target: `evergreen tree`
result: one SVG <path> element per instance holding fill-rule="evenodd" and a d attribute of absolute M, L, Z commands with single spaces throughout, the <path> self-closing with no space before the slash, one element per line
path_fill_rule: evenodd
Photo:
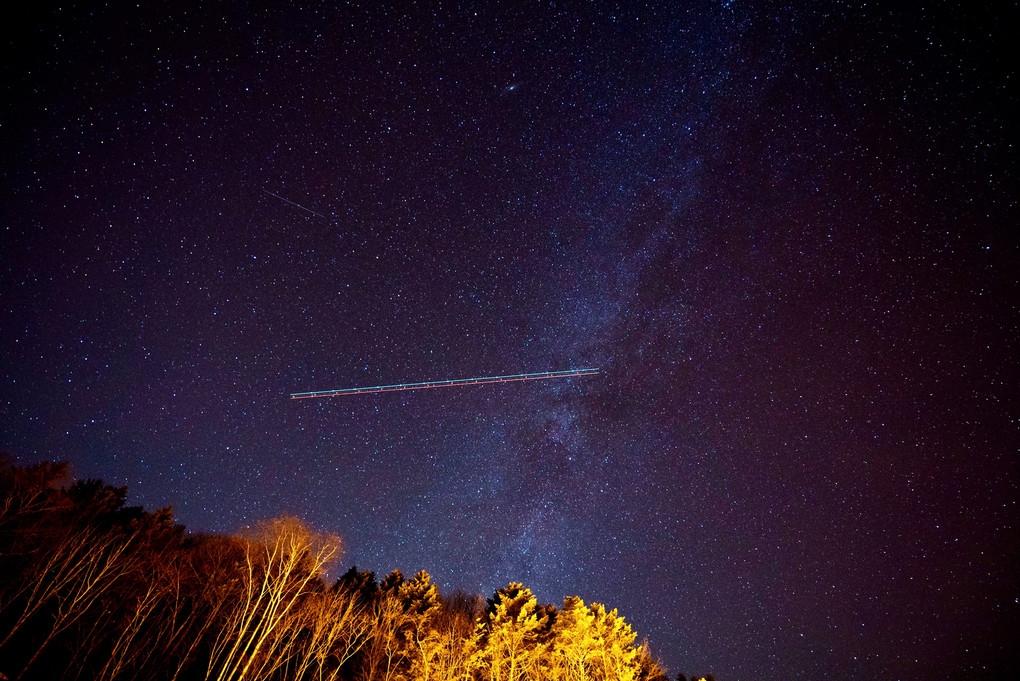
<path fill-rule="evenodd" d="M 392 592 L 398 589 L 404 582 L 404 577 L 402 573 L 399 569 L 395 569 L 380 583 L 379 587 L 381 592 Z"/>
<path fill-rule="evenodd" d="M 607 613 L 603 604 L 593 603 L 590 608 L 594 619 L 595 636 L 598 641 L 598 651 L 595 657 L 594 670 L 594 678 L 616 681 L 632 681 L 638 674 L 637 651 L 633 644 L 636 635 L 615 609 Z"/>
<path fill-rule="evenodd" d="M 585 681 L 591 678 L 593 660 L 599 648 L 599 643 L 595 636 L 594 615 L 580 597 L 567 597 L 562 608 L 558 612 L 552 628 L 552 657 L 553 667 L 557 676 L 565 681 Z"/>
<path fill-rule="evenodd" d="M 539 679 L 547 647 L 541 642 L 543 631 L 548 622 L 548 615 L 540 609 L 533 594 L 520 583 L 512 582 L 507 587 L 496 592 L 483 619 L 479 622 L 480 654 L 480 665 L 486 678 L 492 681 L 518 681 L 522 679 Z"/>
<path fill-rule="evenodd" d="M 345 590 L 355 595 L 363 606 L 369 606 L 379 594 L 379 586 L 376 581 L 374 572 L 368 571 L 358 571 L 356 566 L 352 566 L 349 570 L 340 577 L 334 585 L 334 590 Z"/>

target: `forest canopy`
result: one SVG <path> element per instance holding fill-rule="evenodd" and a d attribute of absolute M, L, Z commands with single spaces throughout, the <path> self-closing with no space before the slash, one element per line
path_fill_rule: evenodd
<path fill-rule="evenodd" d="M 127 490 L 95 480 L 70 481 L 64 462 L 19 466 L 0 455 L 0 679 L 190 680 L 441 681 L 667 681 L 666 671 L 617 611 L 570 596 L 559 606 L 541 604 L 522 583 L 511 583 L 488 598 L 459 592 L 442 595 L 425 570 L 408 579 L 397 569 L 379 582 L 373 573 L 352 567 L 330 585 L 325 574 L 341 558 L 341 538 L 313 530 L 295 517 L 272 518 L 234 536 L 187 534 L 168 508 L 151 511 L 125 505 Z"/>

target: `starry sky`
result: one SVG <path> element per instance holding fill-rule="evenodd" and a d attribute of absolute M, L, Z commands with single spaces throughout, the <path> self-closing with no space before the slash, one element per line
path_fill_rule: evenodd
<path fill-rule="evenodd" d="M 67 459 L 75 475 L 128 486 L 130 503 L 172 508 L 190 531 L 229 532 L 286 512 L 345 537 L 344 568 L 428 570 L 442 589 L 484 593 L 521 580 L 545 603 L 575 594 L 619 608 L 674 673 L 712 672 L 720 679 L 1005 677 L 1018 663 L 1017 506 L 1017 205 L 1015 51 L 1005 27 L 1017 3 L 922 6 L 918 3 L 701 1 L 662 4 L 538 2 L 386 3 L 34 3 L 22 18 L 5 17 L 0 74 L 0 446 L 23 463 Z M 589 367 L 601 367 L 600 376 L 314 400 L 288 400 L 289 392 Z"/>

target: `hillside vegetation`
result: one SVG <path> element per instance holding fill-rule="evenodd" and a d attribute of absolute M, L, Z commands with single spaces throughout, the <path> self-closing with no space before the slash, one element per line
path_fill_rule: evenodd
<path fill-rule="evenodd" d="M 316 532 L 292 516 L 269 520 L 233 537 L 184 533 L 169 508 L 152 512 L 124 505 L 126 490 L 91 480 L 67 484 L 66 465 L 53 462 L 18 468 L 5 459 L 0 462 L 0 679 L 174 680 L 457 681 L 666 681 L 665 671 L 617 611 L 570 596 L 560 606 L 544 605 L 521 583 L 511 583 L 488 599 L 462 593 L 441 594 L 424 570 L 407 579 L 397 570 L 378 582 L 373 574 L 352 568 L 332 584 L 325 582 L 324 572 L 340 558 L 341 542 L 337 536 Z"/>

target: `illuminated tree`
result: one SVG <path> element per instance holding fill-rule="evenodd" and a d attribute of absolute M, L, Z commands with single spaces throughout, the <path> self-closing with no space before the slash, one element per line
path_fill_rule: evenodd
<path fill-rule="evenodd" d="M 303 678 L 307 672 L 314 672 L 314 677 L 317 681 L 334 680 L 347 663 L 357 654 L 367 641 L 371 624 L 364 607 L 360 602 L 357 594 L 341 589 L 333 589 L 329 591 L 312 594 L 302 606 L 302 629 L 306 637 L 301 643 L 301 652 L 294 668 L 293 678 Z"/>
<path fill-rule="evenodd" d="M 45 462 L 25 467 L 14 466 L 6 453 L 0 453 L 0 539 L 0 552 L 9 556 L 17 543 L 21 543 L 39 529 L 39 525 L 52 521 L 53 512 L 67 508 L 70 504 L 60 493 L 60 487 L 67 479 L 67 462 Z"/>
<path fill-rule="evenodd" d="M 352 568 L 328 589 L 319 577 L 339 548 L 339 538 L 313 532 L 292 517 L 271 521 L 242 536 L 183 535 L 169 508 L 150 513 L 124 505 L 126 490 L 90 480 L 59 489 L 65 469 L 50 464 L 17 469 L 0 455 L 0 675 L 24 680 L 60 678 L 105 681 L 242 681 L 540 681 L 667 681 L 645 644 L 635 648 L 633 631 L 615 612 L 577 598 L 565 599 L 562 610 L 538 605 L 532 593 L 518 582 L 496 592 L 485 608 L 482 597 L 457 594 L 444 599 L 425 571 L 408 580 L 397 570 L 377 585 L 373 574 Z"/>
<path fill-rule="evenodd" d="M 426 571 L 419 571 L 413 579 L 400 585 L 398 592 L 406 618 L 403 634 L 407 645 L 407 653 L 411 677 L 423 681 L 431 681 L 432 669 L 440 652 L 438 632 L 433 629 L 432 625 L 441 608 L 441 603 L 437 587 L 431 583 L 431 577 Z"/>
<path fill-rule="evenodd" d="M 478 653 L 480 641 L 476 624 L 484 609 L 484 600 L 479 596 L 468 596 L 464 594 L 455 594 L 444 601 L 442 611 L 433 623 L 436 652 L 432 669 L 432 678 L 436 681 L 461 681 L 475 678 L 475 673 L 479 668 L 479 660 Z"/>
<path fill-rule="evenodd" d="M 405 579 L 402 573 L 399 569 L 395 569 L 380 583 L 379 588 L 381 592 L 394 592 L 404 583 Z"/>
<path fill-rule="evenodd" d="M 587 607 L 579 597 L 569 597 L 564 600 L 564 606 L 557 614 L 552 627 L 553 668 L 556 675 L 566 681 L 637 681 L 644 665 L 649 674 L 664 674 L 650 658 L 646 660 L 640 656 L 640 650 L 632 645 L 636 635 L 615 610 L 607 612 L 602 604 L 594 603 Z"/>
<path fill-rule="evenodd" d="M 243 560 L 239 566 L 241 590 L 240 598 L 226 620 L 213 646 L 206 678 L 218 681 L 233 681 L 248 678 L 261 678 L 278 665 L 271 653 L 292 652 L 285 644 L 298 620 L 290 615 L 295 604 L 319 582 L 317 578 L 324 566 L 338 554 L 340 547 L 339 537 L 312 532 L 296 518 L 286 517 L 258 525 L 245 542 Z"/>
<path fill-rule="evenodd" d="M 63 553 L 60 546 L 67 544 L 68 527 L 64 516 L 71 505 L 59 488 L 67 477 L 67 463 L 42 463 L 25 467 L 14 466 L 6 453 L 0 453 L 0 576 L 0 614 L 17 619 L 16 629 L 25 623 L 15 612 L 31 588 L 39 587 L 40 571 L 51 559 L 54 550 Z M 9 631 L 4 640 L 8 640 L 15 631 Z M 38 603 L 26 607 L 38 608 Z"/>
<path fill-rule="evenodd" d="M 520 583 L 511 582 L 507 587 L 496 592 L 485 615 L 478 625 L 481 644 L 479 652 L 479 664 L 485 677 L 493 681 L 515 681 L 538 678 L 546 648 L 542 640 L 544 630 L 548 622 L 548 615 L 544 609 L 540 609 L 532 593 Z"/>
<path fill-rule="evenodd" d="M 177 569 L 171 573 L 171 592 L 168 598 L 168 605 L 161 628 L 155 638 L 160 656 L 165 660 L 174 662 L 169 681 L 175 681 L 187 671 L 198 651 L 211 642 L 207 640 L 216 627 L 225 623 L 243 594 L 237 569 L 244 561 L 245 543 L 234 537 L 226 537 L 199 535 L 190 539 L 187 547 L 180 555 L 176 564 Z"/>
<path fill-rule="evenodd" d="M 42 464 L 21 469 L 0 464 L 0 552 L 5 586 L 0 607 L 7 630 L 0 645 L 9 647 L 4 663 L 18 667 L 10 658 L 29 657 L 22 667 L 22 674 L 55 639 L 78 640 L 72 661 L 79 662 L 112 638 L 123 603 L 145 587 L 136 587 L 136 573 L 144 570 L 149 556 L 180 536 L 182 529 L 175 526 L 169 509 L 147 514 L 139 508 L 123 508 L 127 488 L 113 488 L 95 479 L 76 483 L 65 489 L 55 489 L 67 471 L 63 465 Z"/>
<path fill-rule="evenodd" d="M 586 681 L 591 678 L 592 661 L 598 649 L 599 643 L 595 638 L 594 615 L 579 597 L 569 597 L 564 600 L 563 608 L 559 610 L 552 628 L 552 662 L 557 675 L 566 681 Z"/>
<path fill-rule="evenodd" d="M 0 645 L 4 646 L 37 614 L 46 613 L 44 633 L 22 669 L 22 675 L 37 660 L 41 652 L 59 635 L 71 627 L 100 599 L 111 589 L 115 582 L 133 569 L 137 557 L 129 549 L 131 537 L 108 531 L 101 531 L 88 527 L 67 534 L 38 560 L 18 595 L 18 601 L 23 603 L 18 616 Z"/>
<path fill-rule="evenodd" d="M 360 678 L 364 681 L 391 681 L 403 677 L 403 664 L 405 656 L 405 648 L 402 633 L 406 619 L 403 605 L 394 589 L 383 590 L 375 602 L 371 615 L 371 635 L 366 647 Z"/>
<path fill-rule="evenodd" d="M 646 638 L 638 648 L 636 662 L 638 670 L 637 677 L 637 681 L 669 681 L 667 673 L 661 662 L 654 657 Z"/>
<path fill-rule="evenodd" d="M 96 677 L 98 681 L 105 681 L 125 674 L 126 670 L 140 666 L 152 652 L 155 642 L 145 635 L 151 630 L 151 623 L 165 613 L 167 597 L 172 588 L 172 577 L 170 573 L 174 567 L 157 559 L 142 568 L 143 578 L 135 580 L 124 604 L 124 620 L 116 630 L 118 634 L 114 640 L 112 648 L 105 656 L 107 660 Z"/>
<path fill-rule="evenodd" d="M 593 628 L 599 645 L 593 661 L 593 678 L 617 681 L 631 681 L 636 678 L 639 669 L 637 661 L 638 650 L 633 646 L 636 635 L 628 624 L 620 617 L 615 609 L 607 613 L 602 604 L 593 603 L 590 608 L 594 618 Z"/>

